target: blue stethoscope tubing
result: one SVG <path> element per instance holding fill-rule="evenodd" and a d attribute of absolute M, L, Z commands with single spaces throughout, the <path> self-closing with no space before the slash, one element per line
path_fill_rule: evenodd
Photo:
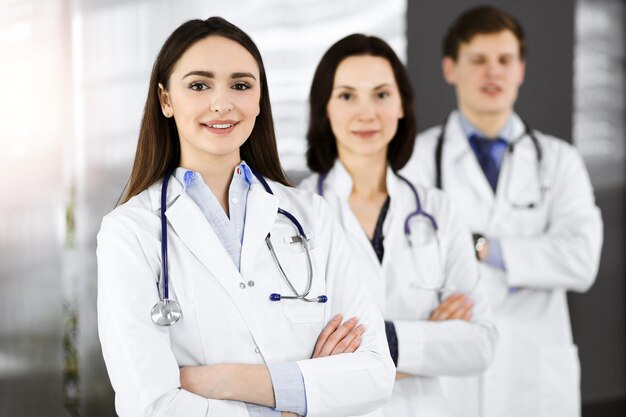
<path fill-rule="evenodd" d="M 409 186 L 415 198 L 416 204 L 416 209 L 407 216 L 404 223 L 404 232 L 410 246 L 411 242 L 410 235 L 411 235 L 409 223 L 411 219 L 416 216 L 424 216 L 431 224 L 436 234 L 438 231 L 438 226 L 435 217 L 423 210 L 418 192 L 414 185 L 405 177 L 397 173 L 394 173 L 397 177 Z M 317 191 L 319 195 L 323 197 L 324 193 L 324 183 L 327 173 L 320 173 L 318 177 Z"/>
<path fill-rule="evenodd" d="M 157 289 L 160 299 L 151 310 L 151 319 L 156 325 L 163 326 L 170 326 L 176 323 L 182 319 L 182 310 L 178 302 L 169 299 L 168 253 L 167 234 L 166 204 L 167 196 L 167 189 L 169 180 L 173 173 L 173 170 L 169 170 L 163 178 L 161 193 L 161 205 L 160 210 L 161 232 L 162 278 L 157 281 Z M 159 289 L 160 281 L 163 281 L 163 296 L 161 297 L 160 287 Z"/>
<path fill-rule="evenodd" d="M 417 216 L 422 216 L 427 219 L 433 229 L 435 235 L 438 251 L 441 248 L 439 238 L 439 229 L 438 224 L 433 215 L 423 210 L 418 192 L 414 185 L 407 178 L 397 173 L 393 173 L 410 188 L 414 196 L 416 204 L 415 210 L 408 214 L 404 222 L 404 233 L 409 246 L 412 247 L 413 245 L 411 238 L 410 220 Z M 422 288 L 432 290 L 441 290 L 437 275 L 432 282 L 427 282 L 425 277 L 422 277 L 423 281 Z M 326 173 L 320 173 L 318 177 L 317 190 L 319 195 L 323 197 L 324 182 L 326 177 Z"/>
<path fill-rule="evenodd" d="M 154 323 L 161 326 L 171 326 L 182 319 L 182 310 L 179 304 L 174 300 L 169 299 L 168 249 L 167 236 L 166 202 L 167 198 L 167 189 L 170 178 L 175 170 L 169 169 L 163 179 L 161 190 L 161 206 L 160 210 L 161 232 L 162 279 L 157 280 L 157 288 L 160 299 L 151 310 L 151 318 Z M 294 295 L 283 295 L 279 293 L 272 293 L 269 297 L 270 301 L 292 300 L 301 300 L 307 302 L 327 303 L 328 299 L 327 295 L 321 295 L 311 298 L 307 298 L 311 290 L 313 278 L 312 262 L 307 237 L 301 224 L 294 215 L 279 207 L 277 213 L 286 217 L 296 228 L 299 234 L 298 238 L 305 250 L 307 259 L 308 273 L 307 287 L 304 292 L 300 293 L 296 289 L 282 267 L 272 245 L 270 232 L 265 239 L 266 243 L 282 277 Z M 262 175 L 251 167 L 251 171 L 260 182 L 268 193 L 273 195 L 273 191 Z M 163 293 L 162 298 L 160 288 L 162 280 Z"/>

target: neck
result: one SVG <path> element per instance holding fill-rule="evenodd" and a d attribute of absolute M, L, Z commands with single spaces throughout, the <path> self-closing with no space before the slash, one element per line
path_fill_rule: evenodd
<path fill-rule="evenodd" d="M 239 151 L 230 155 L 217 156 L 211 155 L 204 155 L 200 158 L 185 158 L 185 154 L 181 155 L 181 166 L 197 172 L 201 174 L 204 181 L 216 197 L 227 215 L 229 215 L 228 193 L 234 172 L 234 168 L 241 162 Z"/>
<path fill-rule="evenodd" d="M 387 168 L 386 153 L 382 153 L 381 155 L 371 156 L 349 155 L 351 156 L 340 155 L 339 159 L 346 169 L 352 178 L 353 186 L 352 193 L 360 195 L 364 197 L 370 197 L 382 193 L 387 194 L 386 178 Z"/>
<path fill-rule="evenodd" d="M 495 139 L 504 127 L 512 112 L 513 111 L 497 112 L 476 112 L 461 105 L 460 104 L 459 108 L 468 121 L 477 129 L 484 134 L 490 139 Z"/>

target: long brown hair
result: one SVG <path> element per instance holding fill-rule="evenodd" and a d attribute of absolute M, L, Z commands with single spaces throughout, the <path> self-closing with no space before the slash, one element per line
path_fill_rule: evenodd
<path fill-rule="evenodd" d="M 180 160 L 180 145 L 178 132 L 174 120 L 165 117 L 162 113 L 158 93 L 159 82 L 167 90 L 170 77 L 175 65 L 183 54 L 196 42 L 210 36 L 219 36 L 235 41 L 244 47 L 255 59 L 259 68 L 261 90 L 260 111 L 250 136 L 240 149 L 241 158 L 265 177 L 286 185 L 290 185 L 281 167 L 277 149 L 266 75 L 260 52 L 250 37 L 239 28 L 220 17 L 212 17 L 206 20 L 192 20 L 183 24 L 174 31 L 166 41 L 160 51 L 153 66 L 138 141 L 134 162 L 128 186 L 121 199 L 122 204 L 163 177 L 169 169 L 177 167 Z"/>
<path fill-rule="evenodd" d="M 332 91 L 336 71 L 340 63 L 345 59 L 351 56 L 371 56 L 385 58 L 391 65 L 401 98 L 404 117 L 399 120 L 396 134 L 388 145 L 387 156 L 388 163 L 394 171 L 400 170 L 408 161 L 412 153 L 417 132 L 417 123 L 413 99 L 414 95 L 413 90 L 407 70 L 390 46 L 380 38 L 361 34 L 352 34 L 336 42 L 323 56 L 315 72 L 311 86 L 309 98 L 310 112 L 308 130 L 306 135 L 308 147 L 306 157 L 308 166 L 312 171 L 320 173 L 327 173 L 333 166 L 338 156 L 336 139 L 332 131 L 327 112 L 327 107 Z"/>

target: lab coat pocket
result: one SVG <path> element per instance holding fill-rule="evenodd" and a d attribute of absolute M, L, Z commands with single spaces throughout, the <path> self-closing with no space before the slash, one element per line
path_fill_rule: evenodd
<path fill-rule="evenodd" d="M 580 371 L 577 347 L 573 345 L 565 346 L 548 346 L 542 348 L 540 378 L 539 382 L 541 387 L 541 416 L 560 417 L 573 417 L 580 416 L 581 409 L 580 388 Z"/>
<path fill-rule="evenodd" d="M 533 237 L 545 232 L 548 225 L 548 214 L 545 204 L 538 207 L 533 207 L 513 208 L 506 224 L 517 229 L 510 232 L 522 237 Z"/>
<path fill-rule="evenodd" d="M 433 241 L 425 244 L 412 244 L 410 248 L 414 267 L 412 271 L 408 271 L 411 280 L 409 280 L 411 288 L 431 290 L 441 288 L 443 283 L 443 272 L 441 266 L 441 259 L 440 246 L 437 241 Z"/>
<path fill-rule="evenodd" d="M 325 303 L 311 302 L 300 299 L 288 299 L 283 296 L 295 296 L 294 290 L 301 295 L 305 294 L 310 281 L 310 289 L 305 298 L 312 299 L 325 294 L 325 277 L 320 273 L 322 269 L 317 266 L 318 250 L 314 248 L 309 249 L 311 263 L 310 268 L 306 250 L 301 243 L 285 243 L 282 235 L 276 234 L 271 237 L 277 259 L 280 264 L 280 268 L 276 264 L 276 292 L 283 298 L 279 301 L 282 305 L 284 314 L 292 323 L 318 323 L 324 321 Z"/>

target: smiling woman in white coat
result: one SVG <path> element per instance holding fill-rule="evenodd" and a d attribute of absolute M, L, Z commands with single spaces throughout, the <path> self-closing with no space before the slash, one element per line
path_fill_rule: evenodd
<path fill-rule="evenodd" d="M 415 185 L 396 173 L 409 159 L 415 138 L 416 128 L 412 89 L 406 70 L 392 49 L 379 38 L 356 34 L 338 41 L 326 52 L 316 70 L 311 89 L 307 161 L 315 174 L 304 180 L 300 187 L 323 195 L 346 231 L 352 256 L 357 260 L 361 286 L 369 289 L 385 319 L 388 343 L 397 368 L 397 379 L 392 398 L 378 413 L 387 416 L 449 416 L 448 404 L 462 400 L 446 393 L 442 377 L 474 375 L 484 371 L 491 362 L 497 339 L 497 331 L 491 323 L 485 299 L 477 290 L 478 276 L 476 261 L 471 246 L 471 237 L 445 195 L 438 190 Z"/>
<path fill-rule="evenodd" d="M 190 21 L 180 26 L 166 41 L 154 64 L 132 173 L 123 203 L 104 218 L 98 238 L 98 325 L 103 354 L 116 398 L 116 411 L 121 416 L 263 416 L 276 415 L 343 416 L 366 413 L 380 406 L 391 394 L 395 374 L 384 331 L 384 321 L 359 280 L 350 249 L 333 215 L 321 197 L 289 187 L 278 160 L 266 76 L 258 49 L 246 34 L 222 18 Z M 357 317 L 362 326 L 340 325 L 342 317 Z"/>

